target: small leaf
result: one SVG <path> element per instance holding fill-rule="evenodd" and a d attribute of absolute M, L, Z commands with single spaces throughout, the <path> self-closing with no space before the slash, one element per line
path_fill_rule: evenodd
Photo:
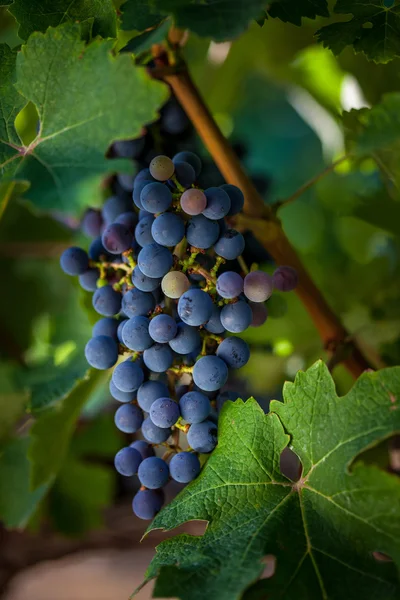
<path fill-rule="evenodd" d="M 331 24 L 320 29 L 316 34 L 319 41 L 329 48 L 336 54 L 340 54 L 346 46 L 353 45 L 355 52 L 363 52 L 369 59 L 379 63 L 386 63 L 400 55 L 400 0 L 395 0 L 391 3 L 386 0 L 365 0 L 361 2 L 357 0 L 338 0 L 334 9 L 334 13 L 345 14 L 352 14 L 353 18 L 349 21 Z"/>
<path fill-rule="evenodd" d="M 110 37 L 116 37 L 116 14 L 112 0 L 76 0 L 72 2 L 68 0 L 14 0 L 10 10 L 19 24 L 18 36 L 25 41 L 36 31 L 45 32 L 49 26 L 54 27 L 67 22 L 75 23 L 80 22 L 92 23 L 89 28 L 85 27 L 86 35 L 90 29 L 93 36 Z"/>
<path fill-rule="evenodd" d="M 344 586 L 347 600 L 394 600 L 400 593 L 397 570 L 400 566 L 400 483 L 398 478 L 375 467 L 358 462 L 350 467 L 359 453 L 398 431 L 400 427 L 400 367 L 362 375 L 347 396 L 337 397 L 330 372 L 322 362 L 318 362 L 304 373 L 298 372 L 295 382 L 284 385 L 284 402 L 272 401 L 270 414 L 265 415 L 255 400 L 227 402 L 222 411 L 219 426 L 219 443 L 199 477 L 156 517 L 148 531 L 158 528 L 169 530 L 189 520 L 202 520 L 208 523 L 204 536 L 180 535 L 161 543 L 147 573 L 147 579 L 157 577 L 154 593 L 155 597 L 177 597 L 183 600 L 239 600 L 245 592 L 261 575 L 263 568 L 262 559 L 267 555 L 275 556 L 277 568 L 273 577 L 261 580 L 244 595 L 247 599 L 292 600 L 325 600 L 342 597 Z M 290 447 L 302 461 L 302 474 L 298 482 L 291 482 L 280 473 L 280 456 L 290 439 Z M 378 562 L 372 557 L 375 551 L 387 554 L 396 564 Z"/>
<path fill-rule="evenodd" d="M 132 38 L 127 45 L 122 48 L 120 52 L 131 52 L 134 54 L 139 54 L 150 49 L 152 45 L 160 43 L 167 38 L 168 33 L 171 23 L 169 19 L 165 19 L 158 27 L 142 33 Z"/>
<path fill-rule="evenodd" d="M 142 32 L 147 29 L 155 27 L 164 19 L 164 14 L 158 14 L 153 8 L 151 3 L 147 0 L 128 0 L 121 7 L 122 14 L 121 21 L 121 30 L 133 30 Z"/>

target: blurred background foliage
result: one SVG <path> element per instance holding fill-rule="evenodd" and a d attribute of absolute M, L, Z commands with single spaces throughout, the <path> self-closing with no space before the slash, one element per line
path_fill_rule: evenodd
<path fill-rule="evenodd" d="M 114 405 L 108 393 L 108 374 L 87 380 L 83 349 L 96 318 L 91 308 L 89 294 L 61 272 L 57 259 L 66 245 L 89 245 L 78 229 L 81 215 L 38 214 L 27 201 L 13 201 L 3 207 L 0 223 L 0 261 L 2 276 L 0 323 L 0 405 L 1 481 L 7 480 L 7 490 L 0 485 L 0 518 L 8 525 L 37 527 L 44 513 L 58 530 L 73 535 L 101 524 L 101 510 L 119 499 L 129 484 L 118 482 L 111 467 L 114 453 L 123 443 L 112 426 Z M 220 44 L 191 35 L 184 52 L 195 79 L 212 112 L 228 139 L 235 145 L 246 168 L 269 204 L 286 198 L 344 152 L 344 134 L 340 119 L 341 111 L 377 104 L 385 93 L 399 89 L 399 58 L 386 65 L 376 65 L 348 48 L 338 58 L 315 42 L 314 33 L 320 22 L 305 20 L 301 28 L 270 18 L 261 29 L 255 22 L 238 41 Z M 400 361 L 400 262 L 399 225 L 395 215 L 386 214 L 386 226 L 379 218 L 379 199 L 367 214 L 359 215 L 359 197 L 374 196 L 382 185 L 374 164 L 364 160 L 354 172 L 346 162 L 279 213 L 286 233 L 330 304 L 376 364 L 379 355 L 389 366 Z M 297 370 L 308 366 L 319 357 L 326 357 L 316 330 L 298 298 L 294 293 L 276 295 L 268 302 L 269 318 L 263 327 L 248 330 L 244 336 L 252 347 L 251 359 L 229 384 L 246 396 L 254 395 L 266 408 L 271 398 L 280 398 L 283 380 L 293 378 Z M 13 437 L 13 430 L 30 431 L 33 441 L 44 433 L 40 426 L 45 418 L 62 420 L 64 427 L 47 434 L 40 450 L 54 457 L 37 476 L 41 484 L 33 493 L 28 486 L 33 469 L 27 457 L 35 453 L 35 444 L 25 437 Z M 18 130 L 25 141 L 33 138 L 37 123 L 37 113 L 30 104 L 18 118 Z M 0 6 L 0 40 L 14 47 L 19 44 L 14 20 Z M 341 366 L 333 370 L 339 393 L 346 393 L 352 381 Z M 67 412 L 62 402 L 74 382 L 79 380 L 77 402 Z M 181 142 L 208 159 L 196 135 Z M 258 263 L 267 270 L 273 268 L 265 252 L 259 252 Z M 207 172 L 209 186 L 220 177 L 211 167 Z M 86 197 L 86 207 L 93 205 L 94 198 Z M 106 182 L 102 191 L 105 198 L 109 192 Z M 39 465 L 47 456 L 36 457 Z M 32 428 L 32 417 L 40 416 Z"/>

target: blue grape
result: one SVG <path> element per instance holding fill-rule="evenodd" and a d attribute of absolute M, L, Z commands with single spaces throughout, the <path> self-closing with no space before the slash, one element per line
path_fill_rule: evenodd
<path fill-rule="evenodd" d="M 191 218 L 187 225 L 186 236 L 189 244 L 200 249 L 207 249 L 213 246 L 217 241 L 220 235 L 220 228 L 217 221 L 213 221 L 207 218 L 202 214 Z"/>
<path fill-rule="evenodd" d="M 258 327 L 264 324 L 268 316 L 268 312 L 266 307 L 264 303 L 258 303 L 249 301 L 248 303 L 251 309 L 252 313 L 252 318 L 251 327 Z"/>
<path fill-rule="evenodd" d="M 170 428 L 161 428 L 155 425 L 149 417 L 143 421 L 142 428 L 142 433 L 144 438 L 149 442 L 153 444 L 161 444 L 165 442 L 170 436 L 172 432 Z"/>
<path fill-rule="evenodd" d="M 131 476 L 137 473 L 139 466 L 142 461 L 142 457 L 139 451 L 130 446 L 121 449 L 116 455 L 114 460 L 114 464 L 117 472 L 124 476 Z"/>
<path fill-rule="evenodd" d="M 279 266 L 275 271 L 273 275 L 273 284 L 276 289 L 283 292 L 288 292 L 293 290 L 297 287 L 298 281 L 298 276 L 297 271 L 293 268 L 289 266 Z"/>
<path fill-rule="evenodd" d="M 201 338 L 197 328 L 191 326 L 180 322 L 177 326 L 177 331 L 176 335 L 169 343 L 170 347 L 178 354 L 186 355 L 192 352 L 201 345 Z"/>
<path fill-rule="evenodd" d="M 232 299 L 238 297 L 243 291 L 243 279 L 238 273 L 231 271 L 227 271 L 218 276 L 216 288 L 219 295 L 224 298 L 228 299 Z"/>
<path fill-rule="evenodd" d="M 103 245 L 107 251 L 113 254 L 120 254 L 124 252 L 130 248 L 132 243 L 133 239 L 132 235 L 128 228 L 121 224 L 117 223 L 113 223 L 107 226 L 102 235 L 102 241 Z"/>
<path fill-rule="evenodd" d="M 171 269 L 173 262 L 173 258 L 171 252 L 166 248 L 156 243 L 152 243 L 147 245 L 140 250 L 138 257 L 138 266 L 143 273 L 149 277 L 162 277 Z"/>
<path fill-rule="evenodd" d="M 142 136 L 138 138 L 133 140 L 123 140 L 114 142 L 113 147 L 114 152 L 116 156 L 126 158 L 138 158 L 144 149 L 145 143 L 145 138 L 146 137 Z"/>
<path fill-rule="evenodd" d="M 219 187 L 227 193 L 230 199 L 231 203 L 231 207 L 226 216 L 232 216 L 237 214 L 242 211 L 244 204 L 244 196 L 241 190 L 236 186 L 229 184 L 224 184 Z"/>
<path fill-rule="evenodd" d="M 215 187 L 211 187 L 204 191 L 205 195 L 207 199 L 207 205 L 202 214 L 209 219 L 215 220 L 219 220 L 227 215 L 229 211 L 231 206 L 231 202 L 228 194 L 221 188 Z"/>
<path fill-rule="evenodd" d="M 225 332 L 225 329 L 222 324 L 220 319 L 221 309 L 214 304 L 213 307 L 212 314 L 210 318 L 204 326 L 207 331 L 214 334 L 221 334 Z"/>
<path fill-rule="evenodd" d="M 217 411 L 220 412 L 225 402 L 229 400 L 233 402 L 237 400 L 241 396 L 237 393 L 232 391 L 224 391 L 217 396 Z"/>
<path fill-rule="evenodd" d="M 153 221 L 154 223 L 155 217 L 152 215 L 148 214 L 139 220 L 139 221 L 135 229 L 135 238 L 138 243 L 143 247 L 154 242 L 154 239 L 151 232 Z"/>
<path fill-rule="evenodd" d="M 183 187 L 188 188 L 195 182 L 196 176 L 194 168 L 188 163 L 183 161 L 174 161 L 175 169 L 175 174 L 178 181 Z"/>
<path fill-rule="evenodd" d="M 149 319 L 143 316 L 136 316 L 128 320 L 124 326 L 122 334 L 123 344 L 132 351 L 142 352 L 153 345 L 153 340 L 149 334 Z"/>
<path fill-rule="evenodd" d="M 144 188 L 151 183 L 155 181 L 151 181 L 143 180 L 137 183 L 134 183 L 133 196 L 132 194 L 133 201 L 136 207 L 142 210 L 144 210 L 144 208 L 141 201 L 141 193 Z"/>
<path fill-rule="evenodd" d="M 154 456 L 154 451 L 152 447 L 146 441 L 142 440 L 137 440 L 130 444 L 130 447 L 136 449 L 140 454 L 142 459 L 144 459 L 149 457 Z"/>
<path fill-rule="evenodd" d="M 60 264 L 63 271 L 67 274 L 71 276 L 77 276 L 81 275 L 86 272 L 89 266 L 89 261 L 88 254 L 82 249 L 78 247 L 70 247 L 64 251 L 60 258 Z"/>
<path fill-rule="evenodd" d="M 138 473 L 139 480 L 142 485 L 149 489 L 157 489 L 163 487 L 167 482 L 169 478 L 169 468 L 167 464 L 163 459 L 156 457 L 149 457 L 141 462 L 139 466 Z"/>
<path fill-rule="evenodd" d="M 81 225 L 82 231 L 87 235 L 94 238 L 95 237 L 100 236 L 103 223 L 103 219 L 100 211 L 93 209 L 89 208 L 85 213 L 82 220 Z"/>
<path fill-rule="evenodd" d="M 139 406 L 146 412 L 150 412 L 150 409 L 154 401 L 160 398 L 167 397 L 169 394 L 167 386 L 163 382 L 152 380 L 150 380 L 143 383 L 139 388 L 137 392 L 137 398 Z"/>
<path fill-rule="evenodd" d="M 106 251 L 103 245 L 100 237 L 93 240 L 90 245 L 88 253 L 90 259 L 97 262 L 103 260 L 113 260 L 115 257 Z"/>
<path fill-rule="evenodd" d="M 240 333 L 246 330 L 251 324 L 253 317 L 252 310 L 246 302 L 240 300 L 238 302 L 224 306 L 221 311 L 221 322 L 227 331 L 234 333 Z"/>
<path fill-rule="evenodd" d="M 112 381 L 119 390 L 126 392 L 132 392 L 137 390 L 143 382 L 144 378 L 143 371 L 139 365 L 129 359 L 117 365 L 113 372 Z"/>
<path fill-rule="evenodd" d="M 203 325 L 205 323 L 211 318 L 213 306 L 213 303 L 209 295 L 205 292 L 199 289 L 190 289 L 182 295 L 178 303 L 178 314 L 182 321 L 188 325 L 197 326 Z"/>
<path fill-rule="evenodd" d="M 210 453 L 215 447 L 217 443 L 217 428 L 216 424 L 209 420 L 207 420 L 200 423 L 191 425 L 187 435 L 188 444 L 189 444 L 191 448 L 197 452 L 204 453 Z"/>
<path fill-rule="evenodd" d="M 121 294 L 113 289 L 111 285 L 107 285 L 97 289 L 93 296 L 92 302 L 95 310 L 101 315 L 110 317 L 115 315 L 119 313 L 121 309 Z"/>
<path fill-rule="evenodd" d="M 119 326 L 119 321 L 116 319 L 107 317 L 101 319 L 95 323 L 92 332 L 93 337 L 101 335 L 110 337 L 117 341 L 118 339 L 117 335 L 117 331 Z"/>
<path fill-rule="evenodd" d="M 169 466 L 171 478 L 180 483 L 188 483 L 193 480 L 199 475 L 201 467 L 199 460 L 196 454 L 189 452 L 181 452 L 174 455 L 171 460 Z"/>
<path fill-rule="evenodd" d="M 250 300 L 254 302 L 263 302 L 269 298 L 272 294 L 273 288 L 273 278 L 268 274 L 262 271 L 252 271 L 245 276 L 244 283 L 244 295 Z"/>
<path fill-rule="evenodd" d="M 154 278 L 144 275 L 141 271 L 137 265 L 133 271 L 131 279 L 134 286 L 139 290 L 145 292 L 151 292 L 156 290 L 161 284 L 162 278 Z"/>
<path fill-rule="evenodd" d="M 124 327 L 128 319 L 122 319 L 124 320 L 120 321 L 117 329 L 117 335 L 118 341 L 122 344 L 123 344 L 122 333 Z"/>
<path fill-rule="evenodd" d="M 145 181 L 150 182 L 155 181 L 152 176 L 151 177 L 150 170 L 147 168 L 140 170 L 137 174 L 134 180 L 134 186 L 138 185 L 140 182 Z"/>
<path fill-rule="evenodd" d="M 216 354 L 219 357 L 224 360 L 228 367 L 236 369 L 243 367 L 248 361 L 250 357 L 250 350 L 248 344 L 243 340 L 237 337 L 230 337 L 223 340 L 219 345 Z"/>
<path fill-rule="evenodd" d="M 163 155 L 159 155 L 152 159 L 149 166 L 149 170 L 152 177 L 158 181 L 166 181 L 171 178 L 174 173 L 175 168 L 172 160 L 168 157 Z"/>
<path fill-rule="evenodd" d="M 161 314 L 156 316 L 150 321 L 149 330 L 150 335 L 153 340 L 159 343 L 167 343 L 172 340 L 175 336 L 177 332 L 177 325 L 174 319 L 168 315 L 165 314 Z"/>
<path fill-rule="evenodd" d="M 210 391 L 215 391 L 222 387 L 226 383 L 228 376 L 228 369 L 224 361 L 220 358 L 216 356 L 204 356 L 195 363 L 193 370 L 193 378 L 194 382 L 201 390 Z"/>
<path fill-rule="evenodd" d="M 143 355 L 144 363 L 148 369 L 154 372 L 159 373 L 163 373 L 167 371 L 171 366 L 173 361 L 173 355 L 171 350 L 169 346 L 164 344 L 160 344 L 156 343 L 150 348 L 145 350 Z"/>
<path fill-rule="evenodd" d="M 162 183 L 154 182 L 155 183 L 150 183 L 144 186 L 140 194 L 140 200 L 143 208 L 152 214 L 161 213 L 165 212 L 170 206 L 172 202 L 172 194 L 169 188 Z"/>
<path fill-rule="evenodd" d="M 190 188 L 181 195 L 180 202 L 181 207 L 186 214 L 194 216 L 201 214 L 206 207 L 207 203 L 207 199 L 203 191 L 196 188 Z"/>
<path fill-rule="evenodd" d="M 109 388 L 111 396 L 115 399 L 122 403 L 128 403 L 132 402 L 135 398 L 135 392 L 124 392 L 120 390 L 117 388 L 112 380 L 110 380 Z"/>
<path fill-rule="evenodd" d="M 171 135 L 175 136 L 184 133 L 189 126 L 190 122 L 187 116 L 179 104 L 170 100 L 165 107 L 163 107 L 161 120 L 161 124 L 162 130 L 166 132 Z"/>
<path fill-rule="evenodd" d="M 143 414 L 141 410 L 135 405 L 131 404 L 122 404 L 117 410 L 114 417 L 116 428 L 125 433 L 134 433 L 139 430 L 142 425 L 143 421 Z"/>
<path fill-rule="evenodd" d="M 132 236 L 134 235 L 135 228 L 138 222 L 138 218 L 136 214 L 133 212 L 128 212 L 120 214 L 117 218 L 116 217 L 115 223 L 120 224 L 126 227 L 129 231 L 131 235 Z M 131 238 L 132 241 L 132 237 Z"/>
<path fill-rule="evenodd" d="M 127 192 L 131 192 L 133 191 L 133 187 L 134 177 L 135 176 L 123 173 L 119 173 L 121 174 L 117 174 L 117 181 L 120 186 L 123 190 Z"/>
<path fill-rule="evenodd" d="M 143 490 L 139 490 L 133 498 L 132 506 L 134 514 L 139 518 L 143 520 L 152 520 L 161 509 L 164 502 L 164 496 L 159 492 L 162 490 L 150 490 L 147 489 Z"/>
<path fill-rule="evenodd" d="M 195 391 L 191 391 L 184 394 L 181 398 L 179 402 L 180 409 L 182 418 L 190 424 L 199 423 L 207 419 L 211 410 L 211 406 L 209 398 L 200 392 Z"/>
<path fill-rule="evenodd" d="M 123 213 L 131 211 L 133 209 L 131 200 L 115 196 L 111 196 L 104 204 L 102 210 L 102 216 L 106 225 L 113 223 L 118 216 Z"/>
<path fill-rule="evenodd" d="M 100 370 L 110 369 L 118 360 L 118 348 L 116 342 L 111 337 L 100 335 L 89 340 L 85 348 L 85 357 L 90 366 Z"/>
<path fill-rule="evenodd" d="M 200 159 L 195 153 L 188 151 L 181 151 L 174 156 L 173 159 L 174 164 L 181 162 L 185 162 L 190 164 L 194 170 L 197 178 L 201 172 L 202 164 Z"/>
<path fill-rule="evenodd" d="M 215 252 L 220 256 L 228 260 L 233 260 L 240 256 L 244 250 L 245 246 L 245 241 L 241 233 L 233 229 L 229 229 L 223 233 L 214 246 Z"/>
<path fill-rule="evenodd" d="M 135 288 L 126 292 L 122 299 L 122 308 L 125 314 L 130 318 L 137 316 L 144 316 L 154 309 L 155 305 L 155 300 L 151 293 L 143 292 Z"/>
<path fill-rule="evenodd" d="M 185 224 L 179 215 L 172 213 L 164 213 L 155 218 L 152 225 L 151 232 L 152 236 L 157 243 L 163 246 L 170 247 L 177 245 L 183 238 L 185 234 Z"/>
<path fill-rule="evenodd" d="M 150 417 L 154 424 L 162 428 L 168 428 L 172 426 L 176 423 L 180 416 L 180 412 L 179 405 L 173 400 L 167 397 L 163 397 L 155 400 L 150 409 Z"/>
<path fill-rule="evenodd" d="M 92 292 L 96 291 L 97 287 L 97 282 L 100 276 L 100 271 L 96 268 L 90 268 L 79 276 L 79 283 L 82 288 L 87 291 Z"/>

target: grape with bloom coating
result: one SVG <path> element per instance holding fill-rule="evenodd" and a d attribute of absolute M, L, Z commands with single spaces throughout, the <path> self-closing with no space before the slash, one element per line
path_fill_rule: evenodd
<path fill-rule="evenodd" d="M 166 248 L 156 243 L 152 243 L 147 245 L 140 250 L 138 257 L 138 266 L 143 273 L 149 277 L 163 277 L 171 268 L 173 261 L 171 252 Z"/>
<path fill-rule="evenodd" d="M 159 398 L 168 397 L 169 395 L 168 388 L 163 382 L 159 381 L 149 380 L 151 381 L 145 381 L 139 388 L 137 392 L 137 398 L 139 406 L 146 412 L 149 412 L 153 402 Z"/>
<path fill-rule="evenodd" d="M 200 158 L 194 153 L 189 151 L 182 151 L 178 153 L 172 158 L 174 163 L 183 161 L 190 164 L 193 168 L 195 172 L 196 177 L 198 177 L 201 171 L 202 165 Z"/>
<path fill-rule="evenodd" d="M 133 499 L 132 506 L 134 514 L 139 518 L 143 520 L 152 520 L 161 509 L 164 502 L 164 497 L 161 490 L 154 490 L 144 489 L 137 492 Z"/>
<path fill-rule="evenodd" d="M 220 256 L 228 260 L 233 260 L 237 258 L 241 255 L 245 247 L 245 242 L 243 237 L 241 233 L 233 229 L 229 229 L 223 233 L 214 246 L 215 252 Z"/>
<path fill-rule="evenodd" d="M 152 294 L 147 292 L 143 292 L 138 289 L 134 288 L 125 293 L 122 299 L 122 308 L 126 316 L 131 318 L 137 316 L 145 316 L 155 308 L 155 301 Z"/>
<path fill-rule="evenodd" d="M 231 206 L 227 216 L 232 216 L 237 214 L 242 211 L 244 204 L 244 196 L 241 190 L 237 186 L 230 184 L 224 184 L 220 186 L 228 195 L 231 201 Z"/>
<path fill-rule="evenodd" d="M 127 320 L 122 333 L 122 337 L 124 345 L 131 350 L 141 352 L 152 346 L 154 342 L 149 333 L 149 318 L 142 316 L 137 316 Z"/>
<path fill-rule="evenodd" d="M 215 187 L 211 187 L 204 191 L 207 201 L 207 205 L 202 214 L 209 219 L 215 220 L 219 220 L 227 215 L 229 211 L 231 206 L 231 202 L 229 197 L 227 193 L 221 188 Z"/>
<path fill-rule="evenodd" d="M 134 433 L 139 430 L 142 425 L 143 421 L 143 416 L 142 412 L 136 405 L 128 404 L 122 404 L 116 411 L 114 419 L 116 427 L 121 431 L 125 433 Z"/>
<path fill-rule="evenodd" d="M 177 333 L 175 337 L 169 342 L 170 347 L 178 354 L 187 355 L 196 350 L 201 344 L 201 338 L 199 332 L 197 328 L 186 324 L 187 323 L 179 322 L 177 328 Z"/>
<path fill-rule="evenodd" d="M 175 165 L 169 157 L 161 155 L 152 159 L 149 166 L 149 170 L 152 177 L 158 181 L 166 181 L 172 177 L 174 173 L 175 169 Z"/>
<path fill-rule="evenodd" d="M 201 393 L 196 391 L 191 391 L 182 395 L 179 401 L 179 404 L 182 418 L 190 424 L 203 422 L 209 416 L 211 409 L 210 401 L 208 397 Z"/>
<path fill-rule="evenodd" d="M 230 337 L 223 340 L 219 345 L 216 354 L 218 357 L 222 358 L 229 368 L 237 369 L 243 367 L 248 361 L 250 357 L 250 350 L 248 345 L 245 341 L 238 337 Z"/>
<path fill-rule="evenodd" d="M 180 199 L 180 204 L 184 212 L 189 215 L 193 216 L 198 215 L 202 213 L 206 207 L 207 203 L 207 199 L 203 191 L 195 188 L 190 188 L 183 193 Z"/>
<path fill-rule="evenodd" d="M 177 245 L 183 238 L 185 234 L 185 226 L 184 222 L 180 216 L 176 214 L 167 212 L 160 215 L 153 222 L 151 230 L 152 236 L 157 243 L 163 246 L 170 247 Z"/>
<path fill-rule="evenodd" d="M 117 472 L 124 476 L 131 476 L 137 473 L 139 466 L 142 461 L 142 457 L 138 450 L 132 447 L 128 446 L 121 449 L 116 455 L 114 460 L 114 464 Z"/>
<path fill-rule="evenodd" d="M 208 391 L 215 391 L 221 388 L 226 383 L 228 376 L 228 370 L 225 362 L 220 358 L 216 356 L 204 356 L 195 363 L 193 370 L 193 378 L 194 382 L 201 390 Z"/>
<path fill-rule="evenodd" d="M 211 318 L 213 303 L 209 295 L 205 292 L 199 289 L 190 289 L 181 296 L 178 303 L 178 312 L 179 316 L 184 323 L 194 326 L 199 326 L 204 324 Z"/>
<path fill-rule="evenodd" d="M 156 316 L 150 321 L 149 332 L 150 336 L 155 342 L 162 343 L 167 343 L 172 340 L 175 336 L 177 332 L 177 325 L 175 320 L 170 316 L 166 314 L 161 314 Z"/>
<path fill-rule="evenodd" d="M 221 322 L 226 330 L 232 333 L 240 333 L 246 330 L 250 326 L 253 317 L 251 309 L 246 302 L 240 300 L 240 301 L 224 306 L 221 311 Z"/>
<path fill-rule="evenodd" d="M 156 457 L 149 457 L 141 462 L 139 466 L 138 473 L 139 480 L 142 485 L 149 489 L 157 489 L 162 487 L 167 483 L 169 476 L 169 468 L 167 464 L 163 459 Z"/>
<path fill-rule="evenodd" d="M 102 335 L 98 335 L 98 336 L 91 338 L 86 345 L 85 350 L 85 356 L 88 363 L 93 367 L 100 370 L 105 370 L 111 368 L 118 361 L 118 350 L 117 345 L 114 339 L 108 336 Z"/>
<path fill-rule="evenodd" d="M 71 276 L 77 276 L 81 275 L 87 271 L 89 265 L 89 261 L 87 253 L 82 249 L 78 247 L 70 247 L 65 250 L 61 256 L 60 260 L 60 264 L 63 271 L 67 274 Z"/>
<path fill-rule="evenodd" d="M 171 204 L 172 200 L 172 196 L 171 192 L 167 186 L 159 182 L 154 182 L 146 185 L 142 190 L 140 194 L 140 200 L 143 208 L 152 214 L 161 213 L 167 210 Z"/>
<path fill-rule="evenodd" d="M 230 271 L 226 271 L 218 277 L 216 286 L 218 294 L 222 297 L 228 299 L 232 299 L 238 297 L 243 291 L 243 279 L 238 273 Z"/>
<path fill-rule="evenodd" d="M 204 453 L 210 453 L 215 447 L 217 443 L 217 427 L 211 420 L 207 420 L 200 423 L 191 425 L 187 437 L 190 447 L 197 452 Z"/>
<path fill-rule="evenodd" d="M 217 242 L 220 232 L 220 227 L 217 221 L 209 219 L 202 214 L 192 217 L 187 225 L 186 236 L 189 244 L 200 249 L 207 249 Z"/>
<path fill-rule="evenodd" d="M 144 438 L 149 442 L 153 444 L 161 444 L 167 440 L 170 436 L 172 432 L 170 428 L 161 428 L 155 425 L 149 417 L 143 421 L 142 428 L 142 433 Z"/>
<path fill-rule="evenodd" d="M 172 457 L 169 465 L 171 477 L 176 481 L 180 483 L 188 483 L 196 478 L 200 472 L 201 469 L 199 460 L 196 454 L 189 452 L 179 452 Z"/>
<path fill-rule="evenodd" d="M 111 285 L 106 285 L 96 290 L 94 294 L 92 299 L 92 303 L 94 308 L 99 314 L 110 317 L 115 315 L 119 313 L 121 309 L 121 294 L 113 289 Z"/>
<path fill-rule="evenodd" d="M 181 297 L 190 287 L 190 283 L 186 275 L 179 271 L 169 271 L 163 278 L 161 282 L 161 287 L 163 292 L 166 296 L 170 298 L 177 299 Z"/>
<path fill-rule="evenodd" d="M 176 423 L 180 416 L 180 412 L 179 405 L 168 397 L 166 398 L 160 398 L 156 400 L 152 405 L 150 409 L 150 417 L 153 423 L 159 427 L 163 428 L 167 428 L 172 426 Z"/>
<path fill-rule="evenodd" d="M 138 364 L 137 364 L 129 359 L 117 365 L 113 372 L 112 380 L 116 387 L 123 392 L 132 392 L 137 390 L 143 382 L 144 378 L 143 371 Z"/>
<path fill-rule="evenodd" d="M 244 283 L 244 295 L 250 300 L 254 302 L 263 302 L 271 296 L 273 289 L 273 282 L 272 278 L 269 274 L 262 271 L 252 271 L 245 276 Z"/>
<path fill-rule="evenodd" d="M 102 238 L 102 242 L 105 249 L 109 252 L 113 254 L 119 254 L 129 249 L 131 245 L 133 239 L 132 234 L 127 227 L 119 223 L 112 223 L 111 225 L 107 226 L 103 233 Z"/>

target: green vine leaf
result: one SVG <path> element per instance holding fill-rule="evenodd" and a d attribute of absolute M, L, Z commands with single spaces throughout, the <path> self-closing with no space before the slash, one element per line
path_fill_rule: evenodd
<path fill-rule="evenodd" d="M 121 7 L 122 14 L 121 19 L 121 29 L 126 30 L 134 30 L 142 32 L 147 29 L 155 27 L 164 19 L 164 15 L 157 12 L 157 10 L 153 8 L 152 3 L 147 0 L 128 0 Z"/>
<path fill-rule="evenodd" d="M 49 26 L 54 27 L 67 22 L 76 23 L 91 20 L 93 23 L 91 31 L 92 35 L 112 38 L 116 36 L 116 12 L 112 0 L 76 0 L 72 2 L 68 0 L 15 0 L 9 9 L 19 24 L 18 36 L 25 41 L 36 31 L 45 32 Z"/>
<path fill-rule="evenodd" d="M 331 24 L 320 29 L 316 34 L 318 39 L 324 46 L 329 48 L 336 54 L 340 54 L 346 46 L 352 45 L 356 52 L 363 52 L 369 59 L 379 63 L 387 63 L 395 57 L 400 55 L 400 0 L 338 0 L 333 11 L 339 14 L 352 14 L 353 18 L 349 21 Z"/>
<path fill-rule="evenodd" d="M 147 573 L 147 580 L 156 577 L 155 597 L 178 597 L 183 600 L 238 600 L 261 575 L 263 570 L 262 558 L 273 554 L 276 559 L 276 572 L 272 578 L 259 580 L 248 592 L 247 598 L 293 600 L 327 600 L 341 597 L 345 586 L 347 600 L 394 600 L 400 593 L 397 570 L 400 566 L 400 481 L 394 476 L 360 462 L 352 464 L 360 452 L 400 430 L 400 368 L 386 369 L 376 373 L 364 373 L 346 396 L 338 398 L 330 372 L 321 361 L 305 372 L 299 372 L 294 383 L 285 383 L 283 403 L 272 401 L 270 414 L 265 415 L 254 399 L 226 404 L 220 418 L 219 444 L 198 478 L 156 517 L 148 531 L 158 528 L 169 530 L 189 520 L 203 520 L 209 522 L 204 536 L 181 535 L 161 543 Z M 290 443 L 290 447 L 302 461 L 302 475 L 294 484 L 280 473 L 279 462 L 282 450 Z M 385 552 L 395 563 L 375 561 L 373 551 Z"/>
<path fill-rule="evenodd" d="M 79 25 L 66 24 L 57 28 L 49 28 L 45 34 L 34 33 L 17 57 L 17 88 L 26 99 L 22 102 L 9 85 L 4 89 L 5 102 L 0 99 L 0 106 L 13 106 L 11 117 L 16 115 L 16 103 L 20 108 L 28 99 L 36 105 L 40 120 L 40 129 L 37 136 L 28 147 L 16 142 L 16 133 L 12 126 L 0 137 L 0 171 L 9 178 L 25 179 L 31 182 L 29 197 L 36 207 L 45 210 L 78 211 L 91 198 L 92 203 L 98 201 L 100 196 L 100 184 L 103 177 L 119 169 L 127 171 L 131 168 L 128 161 L 105 159 L 105 152 L 115 139 L 130 139 L 138 136 L 143 125 L 157 118 L 156 110 L 167 98 L 167 89 L 164 84 L 151 80 L 142 69 L 134 67 L 131 57 L 127 55 L 112 57 L 112 41 L 96 40 L 87 47 L 81 40 Z"/>
<path fill-rule="evenodd" d="M 277 0 L 270 3 L 268 10 L 269 17 L 278 18 L 284 22 L 288 22 L 298 26 L 302 25 L 302 19 L 307 18 L 314 19 L 318 16 L 329 17 L 329 13 L 327 0 Z"/>

